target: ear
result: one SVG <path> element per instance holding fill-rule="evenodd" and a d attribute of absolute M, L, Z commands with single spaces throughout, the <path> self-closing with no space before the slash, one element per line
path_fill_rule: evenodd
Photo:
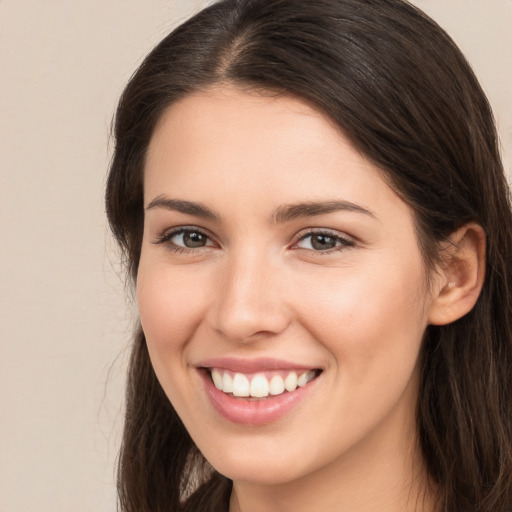
<path fill-rule="evenodd" d="M 453 322 L 462 317 L 474 307 L 483 286 L 485 275 L 486 243 L 484 229 L 476 223 L 469 223 L 452 233 L 442 250 L 442 261 L 431 307 L 429 317 L 429 323 L 435 325 L 445 325 Z"/>

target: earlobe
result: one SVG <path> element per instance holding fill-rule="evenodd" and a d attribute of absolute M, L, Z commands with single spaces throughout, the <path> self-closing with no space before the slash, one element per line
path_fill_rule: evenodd
<path fill-rule="evenodd" d="M 443 251 L 441 268 L 439 272 L 439 277 L 429 316 L 429 323 L 433 325 L 445 325 L 453 322 L 464 316 L 474 307 L 483 286 L 485 275 L 486 243 L 484 229 L 477 223 L 468 223 L 450 235 L 449 239 Z"/>

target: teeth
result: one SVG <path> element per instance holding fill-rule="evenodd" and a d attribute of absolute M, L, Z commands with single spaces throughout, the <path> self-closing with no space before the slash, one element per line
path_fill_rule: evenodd
<path fill-rule="evenodd" d="M 230 374 L 229 372 L 220 370 L 215 368 L 211 370 L 211 377 L 216 388 L 228 394 L 231 393 L 237 397 L 245 397 L 264 398 L 270 395 L 274 396 L 282 394 L 286 391 L 291 392 L 313 380 L 316 374 L 315 370 L 309 370 L 302 373 L 298 376 L 296 372 L 289 372 L 284 379 L 282 375 L 277 373 L 268 380 L 264 374 L 257 374 L 253 376 L 251 380 L 245 374 L 239 373 Z"/>
<path fill-rule="evenodd" d="M 286 378 L 284 382 L 285 389 L 289 392 L 294 391 L 297 387 L 297 375 L 295 372 L 291 372 Z"/>
<path fill-rule="evenodd" d="M 248 397 L 250 394 L 250 387 L 248 378 L 243 374 L 239 373 L 235 373 L 233 380 L 233 395 L 239 397 Z"/>
<path fill-rule="evenodd" d="M 212 377 L 212 379 L 216 388 L 220 390 L 223 390 L 223 378 L 221 374 L 218 369 L 214 369 L 211 373 Z"/>
<path fill-rule="evenodd" d="M 269 385 L 269 391 L 271 395 L 278 395 L 283 393 L 285 389 L 284 382 L 283 378 L 279 375 L 274 375 L 271 379 Z"/>
<path fill-rule="evenodd" d="M 231 376 L 226 372 L 225 372 L 222 379 L 222 391 L 226 393 L 232 393 L 233 391 L 233 380 Z"/>
<path fill-rule="evenodd" d="M 300 375 L 297 381 L 297 385 L 300 387 L 304 386 L 314 378 L 315 374 L 316 373 L 312 370 L 305 372 Z"/>
<path fill-rule="evenodd" d="M 267 397 L 269 393 L 269 383 L 264 375 L 257 375 L 253 377 L 253 378 L 250 384 L 250 395 L 253 397 Z"/>

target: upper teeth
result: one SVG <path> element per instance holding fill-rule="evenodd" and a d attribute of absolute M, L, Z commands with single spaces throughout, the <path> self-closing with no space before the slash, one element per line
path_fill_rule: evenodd
<path fill-rule="evenodd" d="M 299 374 L 294 371 L 288 372 L 283 379 L 283 372 L 266 374 L 259 373 L 251 376 L 241 373 L 234 373 L 219 369 L 212 369 L 211 374 L 215 387 L 225 393 L 231 393 L 235 396 L 240 397 L 255 397 L 260 398 L 269 396 L 282 394 L 285 390 L 289 392 L 293 391 L 298 387 L 304 386 L 315 377 L 315 371 L 311 370 L 305 371 Z"/>

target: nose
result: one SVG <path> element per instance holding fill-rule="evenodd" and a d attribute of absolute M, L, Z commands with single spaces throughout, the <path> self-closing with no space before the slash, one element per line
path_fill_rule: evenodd
<path fill-rule="evenodd" d="M 242 254 L 225 262 L 221 272 L 219 272 L 219 288 L 210 312 L 210 322 L 214 330 L 225 338 L 238 343 L 248 343 L 283 332 L 291 322 L 291 311 L 287 304 L 286 288 L 282 273 L 276 264 L 273 264 L 259 252 L 251 254 Z"/>

